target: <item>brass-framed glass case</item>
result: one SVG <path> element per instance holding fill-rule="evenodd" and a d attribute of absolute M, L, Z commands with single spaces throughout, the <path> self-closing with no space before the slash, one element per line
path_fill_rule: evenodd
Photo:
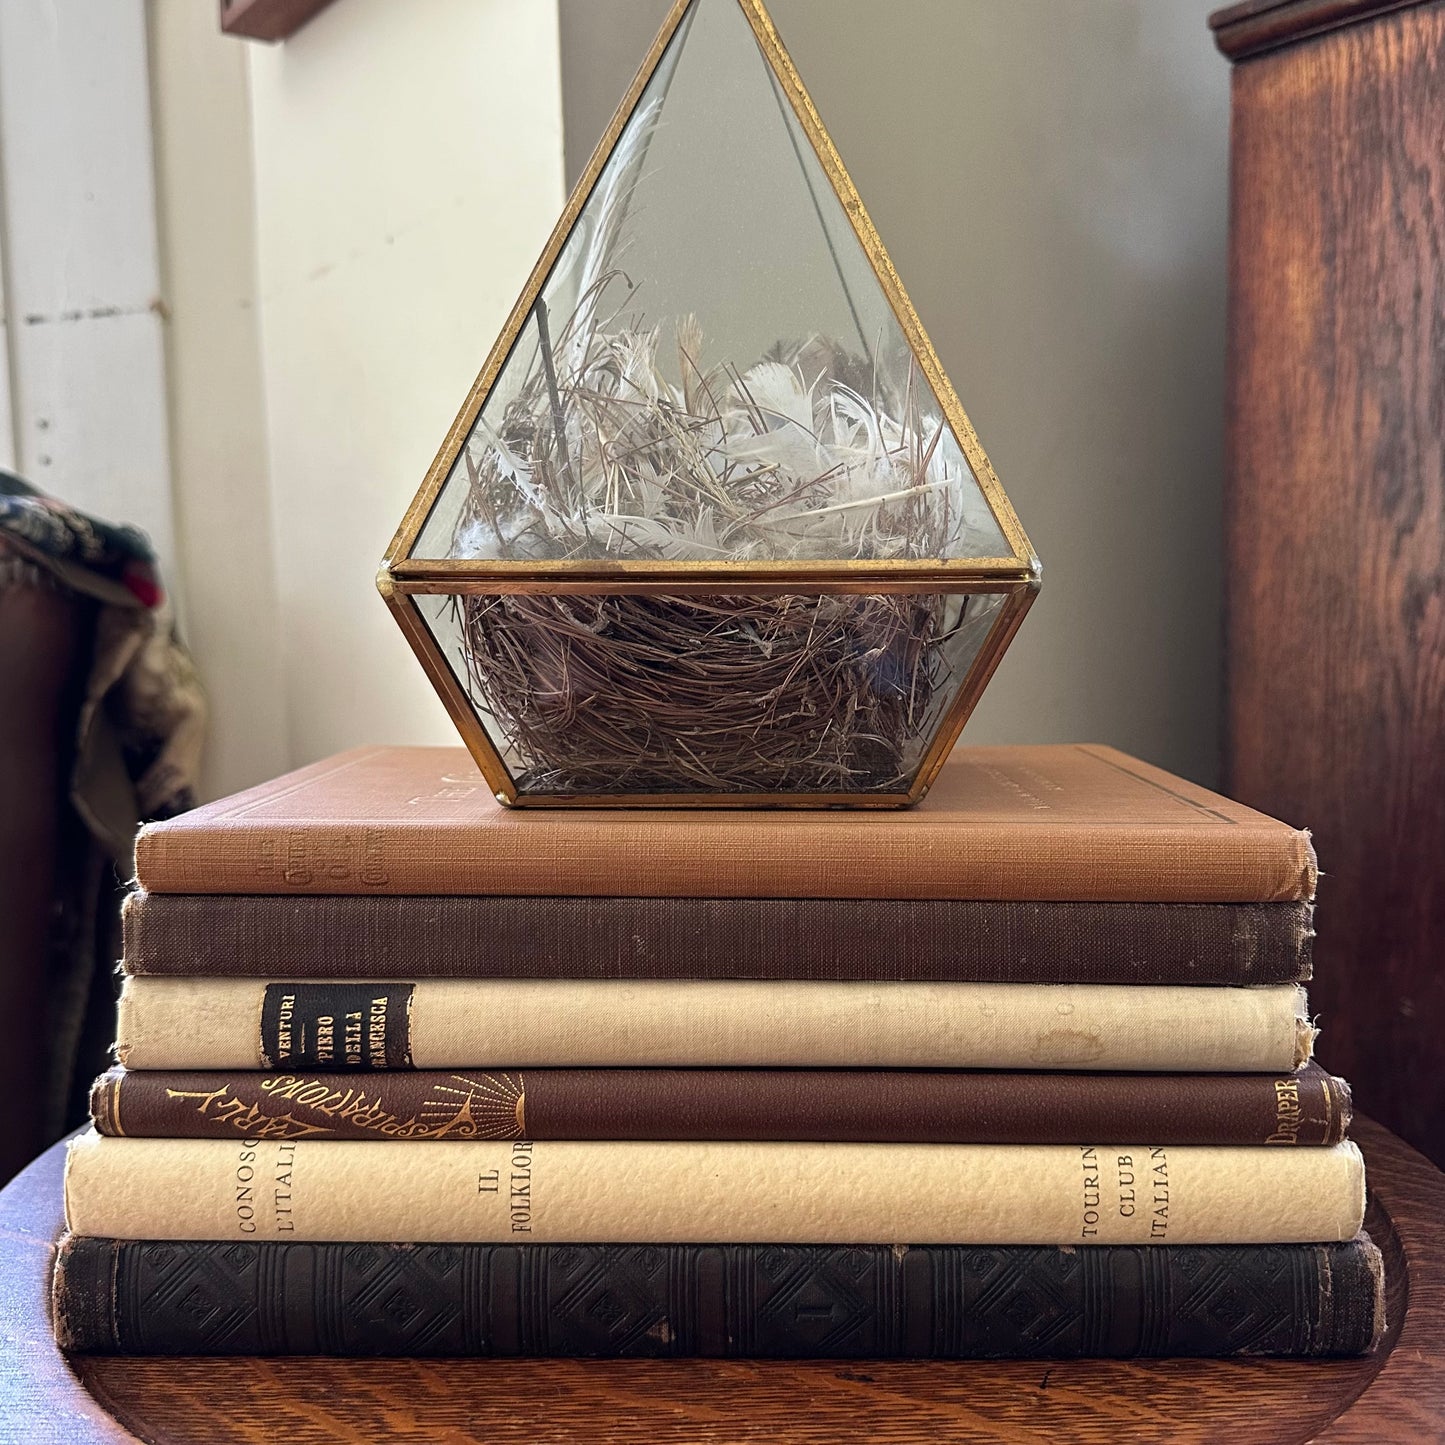
<path fill-rule="evenodd" d="M 899 806 L 925 792 L 1037 591 L 1040 567 L 761 0 L 678 0 L 585 173 L 384 559 L 378 584 L 499 800 L 517 805 Z"/>

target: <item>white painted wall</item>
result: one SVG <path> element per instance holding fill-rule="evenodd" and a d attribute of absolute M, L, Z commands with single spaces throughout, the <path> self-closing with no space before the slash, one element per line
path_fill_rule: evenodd
<path fill-rule="evenodd" d="M 0 373 L 8 388 L 9 416 L 0 428 L 0 452 L 40 486 L 101 517 L 132 522 L 146 530 L 165 562 L 176 559 L 171 503 L 144 0 L 111 0 L 99 7 L 70 0 L 5 0 L 0 6 L 0 171 L 4 184 L 3 229 L 6 362 Z"/>
<path fill-rule="evenodd" d="M 172 311 L 168 345 L 180 552 L 189 595 L 188 636 L 215 704 L 205 789 L 222 793 L 360 741 L 454 741 L 455 732 L 373 586 L 379 560 L 544 242 L 564 199 L 555 4 L 527 0 L 340 0 L 284 45 L 262 46 L 221 36 L 209 0 L 149 0 L 166 294 Z"/>
<path fill-rule="evenodd" d="M 340 0 L 284 45 L 250 48 L 258 271 L 274 541 L 292 761 L 299 762 L 360 741 L 455 740 L 453 727 L 373 587 L 379 560 L 546 239 L 564 199 L 556 4 L 530 0 Z"/>
<path fill-rule="evenodd" d="M 184 630 L 207 687 L 211 711 L 201 787 L 211 797 L 240 789 L 291 766 L 272 525 L 256 287 L 255 222 L 246 48 L 218 37 L 213 7 L 184 0 L 150 0 L 149 25 L 161 254 L 168 319 L 165 330 L 178 569 L 186 600 Z"/>
<path fill-rule="evenodd" d="M 151 0 L 164 289 L 173 309 L 169 348 L 176 515 L 192 642 L 217 703 L 209 785 L 230 787 L 360 740 L 452 740 L 454 732 L 372 587 L 377 561 L 542 244 L 564 197 L 558 49 L 567 78 L 568 148 L 575 170 L 629 79 L 667 0 L 559 0 L 519 0 L 339 0 L 284 46 L 260 47 L 220 37 L 209 0 Z M 1046 588 L 966 736 L 972 740 L 1082 738 L 1112 741 L 1207 782 L 1215 771 L 1228 66 L 1214 53 L 1203 19 L 1213 0 L 1010 0 L 774 0 L 773 11 L 1045 564 Z"/>

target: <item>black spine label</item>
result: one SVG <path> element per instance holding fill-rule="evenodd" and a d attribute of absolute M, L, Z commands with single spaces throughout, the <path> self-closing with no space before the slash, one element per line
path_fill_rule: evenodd
<path fill-rule="evenodd" d="M 263 1068 L 362 1071 L 413 1068 L 410 1044 L 410 1010 L 414 984 L 298 983 L 270 983 L 266 987 L 261 1020 L 261 1057 Z"/>

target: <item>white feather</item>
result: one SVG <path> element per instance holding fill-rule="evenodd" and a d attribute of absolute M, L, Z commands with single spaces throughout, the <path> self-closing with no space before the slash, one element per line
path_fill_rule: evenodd
<path fill-rule="evenodd" d="M 585 370 L 587 353 L 600 299 L 603 279 L 615 266 L 621 254 L 622 228 L 649 146 L 660 116 L 662 102 L 660 96 L 635 112 L 629 120 L 583 211 L 588 224 L 577 281 L 577 307 L 571 323 L 567 367 L 574 376 Z"/>

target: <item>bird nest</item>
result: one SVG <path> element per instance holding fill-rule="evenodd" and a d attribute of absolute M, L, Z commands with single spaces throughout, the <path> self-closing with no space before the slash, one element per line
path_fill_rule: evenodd
<path fill-rule="evenodd" d="M 844 793 L 906 790 L 932 725 L 949 668 L 945 643 L 961 622 L 949 598 L 933 595 L 775 596 L 506 595 L 457 597 L 470 685 L 495 722 L 516 762 L 521 791 L 599 795 L 673 792 Z"/>
<path fill-rule="evenodd" d="M 447 555 L 456 560 L 659 562 L 667 564 L 923 562 L 974 555 L 986 512 L 973 475 L 914 357 L 864 343 L 865 357 L 821 336 L 776 345 L 750 365 L 707 363 L 702 325 L 690 314 L 650 325 L 637 305 L 637 288 L 617 263 L 632 189 L 655 115 L 647 117 L 598 188 L 595 219 L 573 236 L 554 289 L 576 298 L 565 312 L 538 298 L 527 330 L 461 450 L 454 474 L 465 488 Z M 462 660 L 473 699 L 491 715 L 527 791 L 560 793 L 885 791 L 906 789 L 935 721 L 935 702 L 957 651 L 944 645 L 974 608 L 939 595 L 616 595 L 463 596 L 454 601 Z"/>

